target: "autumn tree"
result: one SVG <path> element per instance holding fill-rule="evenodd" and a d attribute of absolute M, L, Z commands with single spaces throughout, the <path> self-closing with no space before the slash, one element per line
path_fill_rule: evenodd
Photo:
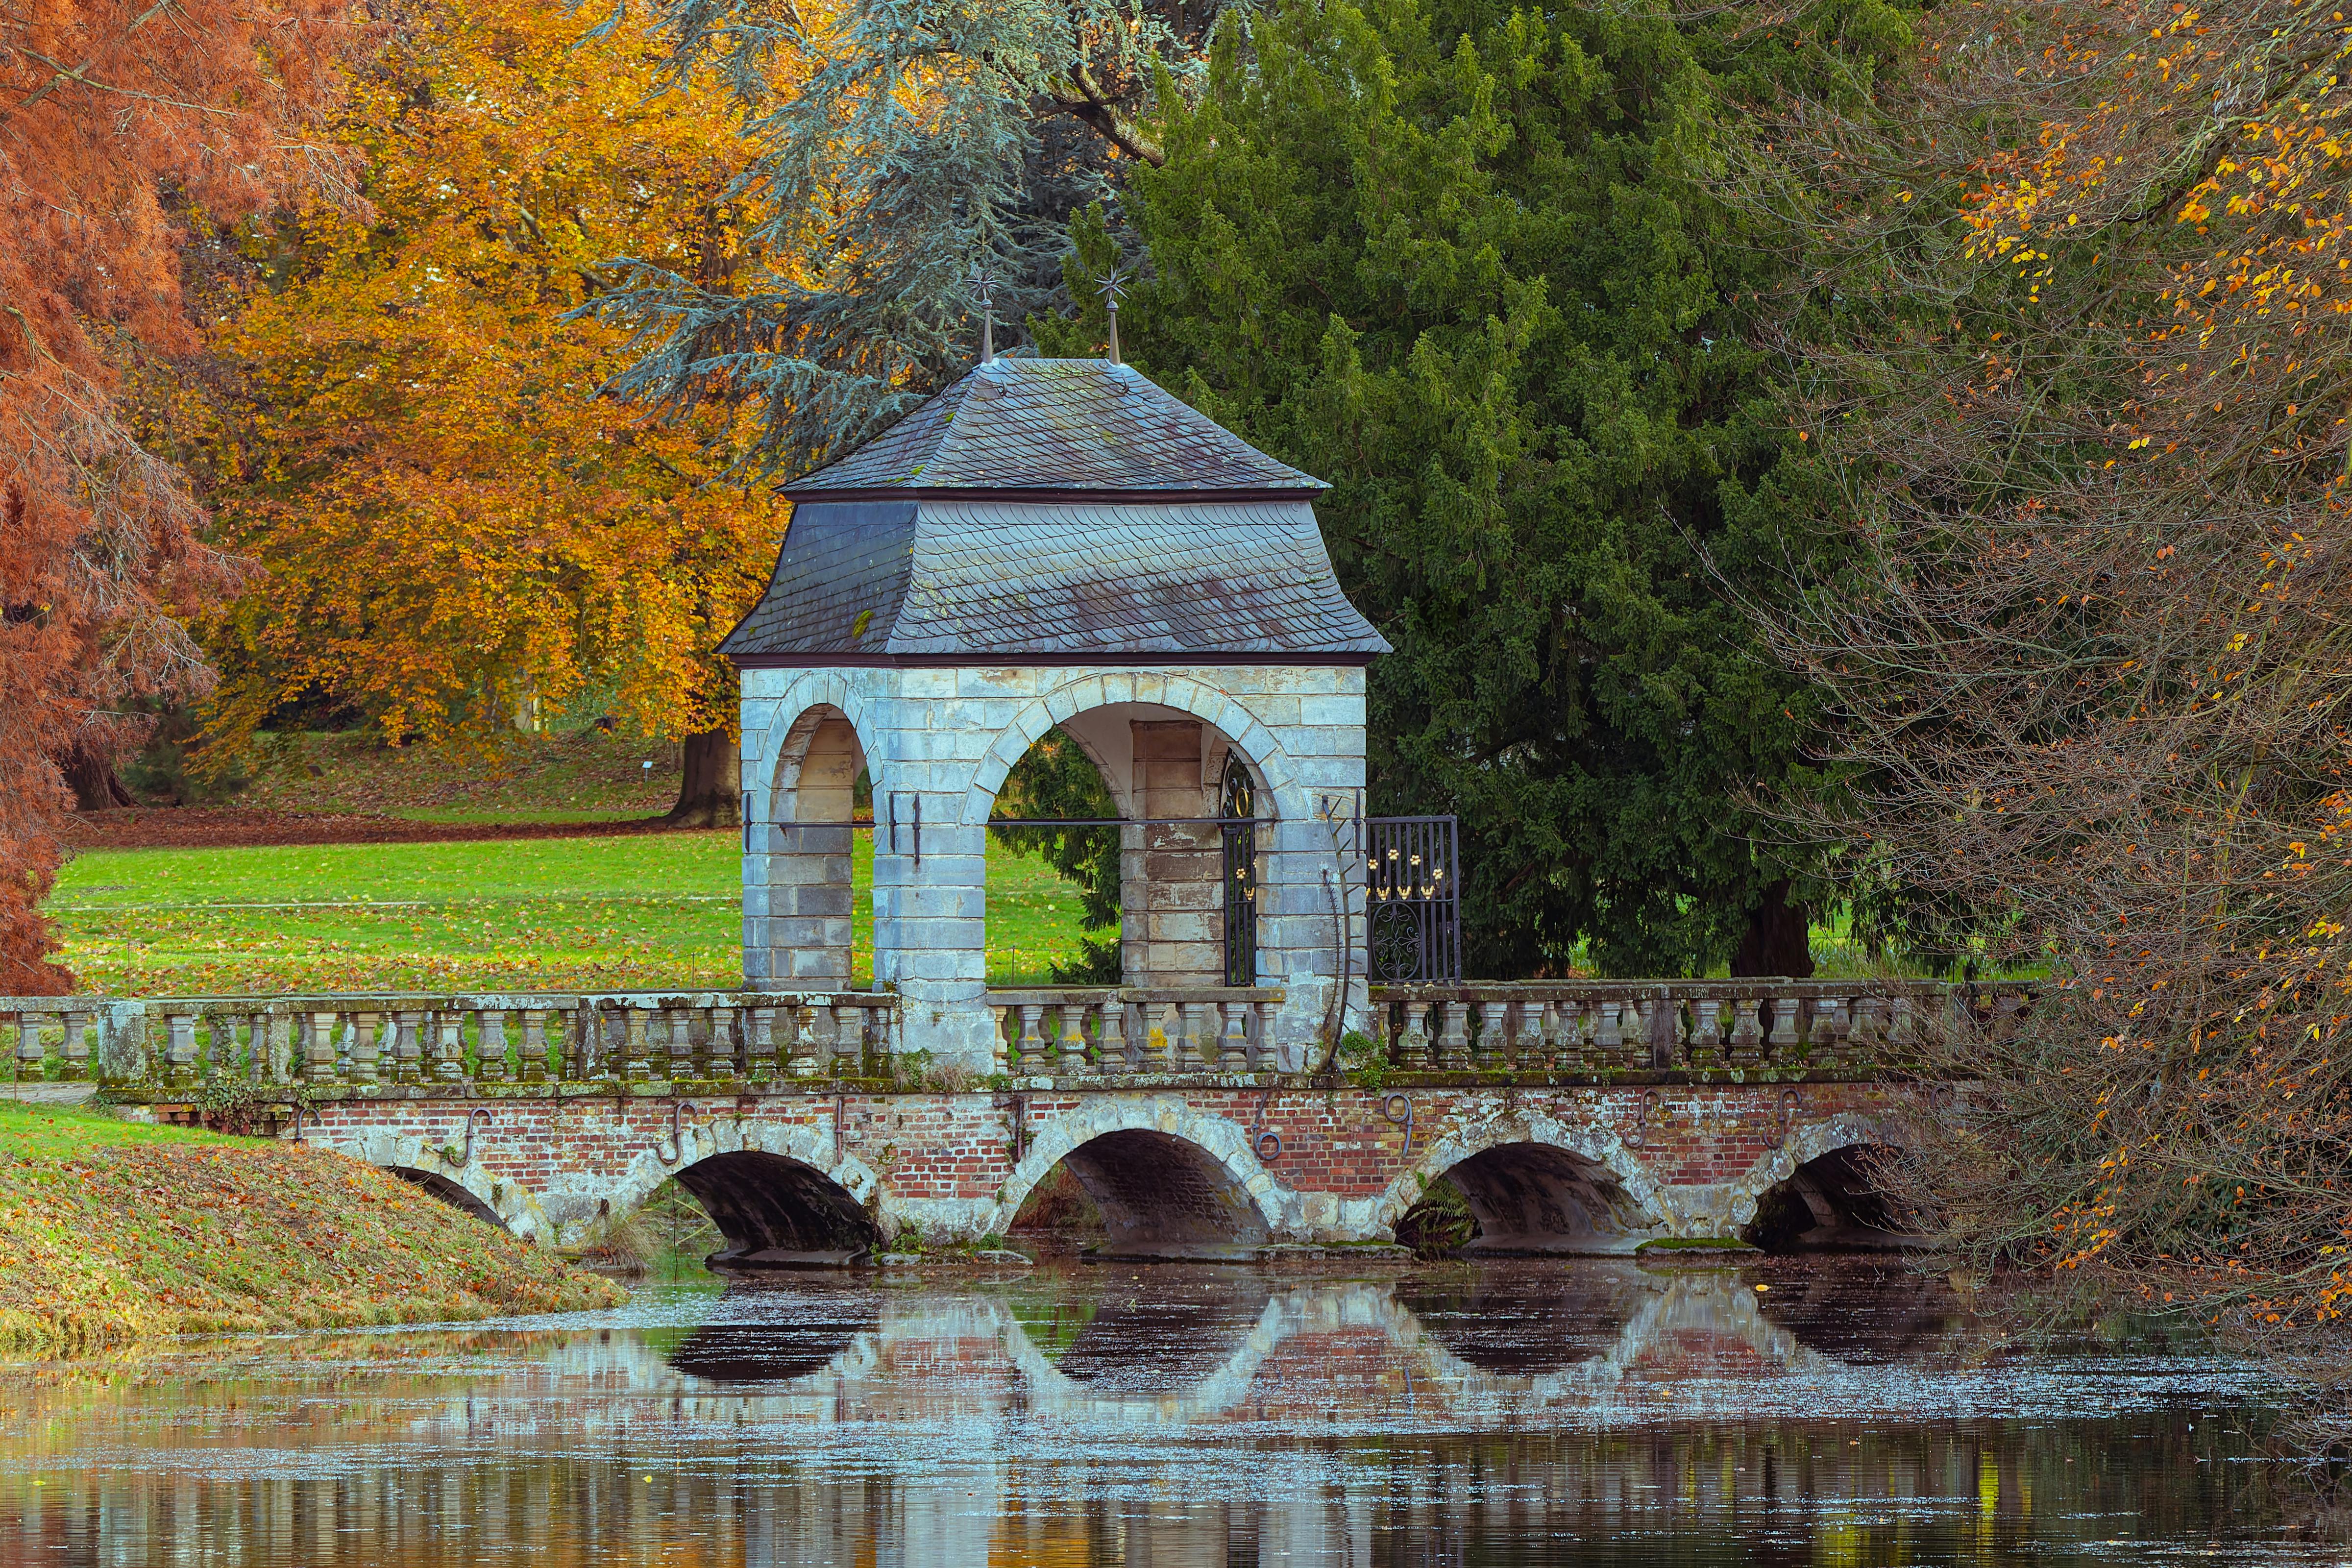
<path fill-rule="evenodd" d="M 685 275 L 721 280 L 747 258 L 730 188 L 743 161 L 724 100 L 698 88 L 658 93 L 646 38 L 625 24 L 583 40 L 584 23 L 561 0 L 418 5 L 355 83 L 336 139 L 364 163 L 369 217 L 318 203 L 247 238 L 258 283 L 213 339 L 216 374 L 188 395 L 220 486 L 218 538 L 268 574 L 206 628 L 225 667 L 210 743 L 224 755 L 292 702 L 320 702 L 362 715 L 389 741 L 539 727 L 562 713 L 614 713 L 687 741 L 687 784 L 674 818 L 735 821 L 734 689 L 712 649 L 763 584 L 785 518 L 763 488 L 714 484 L 735 434 L 724 410 L 657 427 L 596 390 L 620 365 L 617 331 L 564 315 L 602 287 L 596 264 L 619 249 L 657 257 Z"/>
<path fill-rule="evenodd" d="M 2345 513 L 2352 395 L 2352 27 L 2326 4 L 2263 0 L 2208 13 L 2143 0 L 2055 0 L 1939 14 L 1918 75 L 1864 115 L 1790 105 L 1776 164 L 1752 171 L 1748 198 L 1811 213 L 1820 239 L 1779 326 L 1841 483 L 1832 505 L 1864 545 L 1858 567 L 1777 628 L 1784 651 L 1814 677 L 1854 788 L 1818 826 L 1890 875 L 1972 910 L 1985 959 L 2048 966 L 2052 981 L 2026 1019 L 1956 1040 L 1956 1064 L 1993 1089 L 1916 1172 L 1961 1246 L 2129 1280 L 2351 1382 L 2339 1319 L 2352 1294 L 2351 949 L 2344 940 L 2351 887 L 2352 533 Z"/>
<path fill-rule="evenodd" d="M 358 38 L 342 5 L 323 0 L 75 0 L 0 12 L 0 993 L 48 993 L 70 979 L 44 957 L 51 943 L 37 909 L 55 873 L 57 815 L 73 800 L 69 773 L 99 806 L 114 757 L 136 737 L 135 699 L 198 695 L 210 677 L 184 621 L 233 584 L 236 566 L 201 542 L 202 517 L 182 473 L 135 437 L 115 401 L 125 363 L 193 348 L 196 331 L 182 308 L 178 256 L 191 210 L 226 216 L 254 211 L 303 186 L 324 197 L 340 185 L 344 160 L 317 134 L 341 85 L 332 65 Z"/>

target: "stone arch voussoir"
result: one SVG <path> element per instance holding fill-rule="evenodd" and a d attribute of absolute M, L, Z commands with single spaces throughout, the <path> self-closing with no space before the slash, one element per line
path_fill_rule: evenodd
<path fill-rule="evenodd" d="M 614 1217 L 626 1215 L 644 1205 L 663 1183 L 702 1160 L 727 1153 L 759 1152 L 789 1160 L 813 1170 L 844 1190 L 862 1208 L 879 1221 L 880 1176 L 854 1155 L 835 1155 L 831 1129 L 751 1121 L 730 1116 L 699 1122 L 685 1120 L 676 1151 L 666 1130 L 639 1150 L 604 1190 Z"/>
<path fill-rule="evenodd" d="M 780 770 L 786 764 L 785 748 L 793 732 L 814 710 L 826 707 L 838 710 L 853 727 L 870 773 L 886 764 L 876 745 L 877 731 L 869 705 L 852 689 L 846 677 L 836 671 L 811 671 L 794 679 L 772 702 L 774 718 L 761 731 L 759 785 L 764 802 L 772 806 L 777 789 Z"/>
<path fill-rule="evenodd" d="M 1435 1181 L 1464 1162 L 1493 1149 L 1517 1144 L 1530 1144 L 1559 1150 L 1608 1173 L 1628 1196 L 1654 1223 L 1671 1224 L 1675 1211 L 1663 1199 L 1658 1184 L 1633 1152 L 1613 1132 L 1591 1125 L 1564 1123 L 1548 1113 L 1524 1110 L 1498 1113 L 1454 1131 L 1429 1145 L 1413 1165 L 1392 1180 L 1376 1204 L 1372 1216 L 1378 1228 L 1391 1231 Z"/>
<path fill-rule="evenodd" d="M 1755 1219 L 1760 1196 L 1779 1183 L 1789 1179 L 1803 1164 L 1841 1149 L 1869 1145 L 1902 1148 L 1915 1136 L 1907 1121 L 1896 1114 L 1847 1111 L 1792 1128 L 1780 1147 L 1760 1157 L 1732 1184 L 1728 1212 L 1734 1226 L 1745 1226 Z"/>
<path fill-rule="evenodd" d="M 544 1212 L 536 1195 L 512 1176 L 491 1170 L 483 1163 L 479 1149 L 467 1160 L 462 1142 L 443 1144 L 415 1134 L 377 1127 L 356 1138 L 321 1140 L 326 1145 L 371 1164 L 394 1172 L 412 1172 L 453 1184 L 476 1200 L 509 1231 L 521 1238 L 551 1246 L 557 1240 L 557 1227 Z"/>
<path fill-rule="evenodd" d="M 1113 694 L 1104 676 L 1082 676 L 1024 705 L 977 766 L 966 795 L 963 819 L 967 825 L 984 825 L 1007 775 L 1034 743 L 1058 722 L 1109 702 L 1130 700 L 1122 694 Z M 1161 686 L 1144 686 L 1131 698 L 1134 702 L 1173 709 L 1201 720 L 1224 733 L 1259 772 L 1270 800 L 1276 805 L 1292 797 L 1297 786 L 1296 769 L 1276 737 L 1229 693 L 1190 678 L 1171 678 Z M 1234 728 L 1235 714 L 1244 721 Z"/>
<path fill-rule="evenodd" d="M 1225 1116 L 1198 1110 L 1178 1100 L 1106 1098 L 1066 1113 L 1035 1131 L 1021 1161 L 999 1190 L 984 1229 L 999 1235 L 1008 1230 L 1034 1187 L 1070 1152 L 1107 1134 L 1129 1131 L 1160 1132 L 1201 1149 L 1246 1196 L 1271 1237 L 1285 1238 L 1297 1233 L 1300 1205 L 1254 1154 L 1247 1130 Z"/>

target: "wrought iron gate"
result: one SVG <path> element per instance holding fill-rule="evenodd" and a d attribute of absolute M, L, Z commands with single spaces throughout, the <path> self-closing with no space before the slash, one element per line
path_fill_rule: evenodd
<path fill-rule="evenodd" d="M 1460 984 L 1462 972 L 1459 908 L 1458 833 L 1454 816 L 1364 817 L 1361 844 L 1367 865 L 1367 971 L 1372 984 Z"/>
<path fill-rule="evenodd" d="M 1225 984 L 1234 987 L 1256 985 L 1256 908 L 1257 886 L 1255 828 L 1236 820 L 1255 817 L 1254 789 L 1248 771 L 1238 756 L 1229 751 L 1222 782 L 1218 815 L 1222 819 Z"/>

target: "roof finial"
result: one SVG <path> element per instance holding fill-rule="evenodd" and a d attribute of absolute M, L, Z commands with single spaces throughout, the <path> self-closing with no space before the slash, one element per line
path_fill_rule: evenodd
<path fill-rule="evenodd" d="M 992 286 L 995 273 L 988 262 L 983 261 L 973 266 L 971 280 L 982 307 L 982 331 L 980 363 L 984 365 L 992 362 L 994 357 L 992 341 Z"/>
<path fill-rule="evenodd" d="M 1108 318 L 1108 362 L 1113 364 L 1121 363 L 1118 327 L 1118 303 L 1126 290 L 1125 284 L 1129 275 L 1123 267 L 1115 263 L 1098 281 L 1099 289 L 1105 301 Z"/>

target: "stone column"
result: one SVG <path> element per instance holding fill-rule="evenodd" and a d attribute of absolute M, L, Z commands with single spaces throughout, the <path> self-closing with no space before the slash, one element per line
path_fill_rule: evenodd
<path fill-rule="evenodd" d="M 1122 955 L 1127 984 L 1150 987 L 1223 984 L 1221 837 L 1215 826 L 1148 826 L 1126 833 L 1122 858 Z M 1149 818 L 1202 818 L 1213 815 L 1214 803 L 1202 777 L 1202 726 L 1196 721 L 1131 721 L 1137 814 Z"/>

